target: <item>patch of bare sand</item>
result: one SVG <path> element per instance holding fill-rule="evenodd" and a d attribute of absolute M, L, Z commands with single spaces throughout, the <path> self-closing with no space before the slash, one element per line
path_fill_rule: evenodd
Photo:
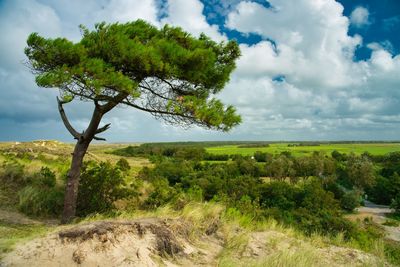
<path fill-rule="evenodd" d="M 75 226 L 39 239 L 33 240 L 18 247 L 3 259 L 4 266 L 28 266 L 32 267 L 61 266 L 164 266 L 215 266 L 215 258 L 222 248 L 217 241 L 210 238 L 206 243 L 215 244 L 208 247 L 196 246 L 187 240 L 184 225 L 177 221 L 170 221 L 150 218 L 131 221 L 106 221 L 96 222 Z"/>

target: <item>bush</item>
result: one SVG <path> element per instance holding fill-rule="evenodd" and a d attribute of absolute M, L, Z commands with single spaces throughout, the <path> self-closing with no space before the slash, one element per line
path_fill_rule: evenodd
<path fill-rule="evenodd" d="M 178 194 L 177 190 L 173 187 L 169 186 L 168 180 L 164 178 L 160 178 L 153 181 L 153 186 L 154 188 L 152 192 L 149 196 L 144 203 L 144 208 L 154 209 L 158 207 L 168 203 L 174 199 Z"/>
<path fill-rule="evenodd" d="M 114 201 L 132 196 L 136 193 L 130 187 L 126 185 L 124 178 L 120 169 L 112 165 L 108 162 L 97 163 L 92 161 L 84 164 L 82 168 L 79 186 L 79 190 L 77 204 L 77 216 L 85 216 L 92 213 L 100 213 L 112 211 L 115 208 Z"/>
<path fill-rule="evenodd" d="M 46 167 L 42 167 L 40 171 L 34 174 L 29 178 L 27 179 L 28 185 L 19 191 L 19 203 L 18 207 L 20 211 L 28 215 L 39 216 L 59 215 L 62 211 L 64 195 L 64 191 L 62 187 L 56 187 L 56 174 Z"/>
<path fill-rule="evenodd" d="M 131 168 L 131 166 L 130 166 L 128 161 L 124 158 L 120 158 L 116 164 L 116 165 L 121 171 L 126 172 L 130 170 Z"/>
<path fill-rule="evenodd" d="M 62 188 L 54 187 L 49 187 L 41 188 L 37 186 L 33 185 L 29 185 L 22 189 L 19 193 L 19 205 L 18 207 L 20 211 L 28 215 L 39 216 L 59 215 L 62 211 L 64 195 L 64 191 Z"/>
<path fill-rule="evenodd" d="M 348 191 L 350 192 L 346 192 L 342 198 L 341 197 L 340 202 L 341 208 L 347 211 L 351 212 L 357 207 L 360 205 L 360 195 L 358 192 L 354 191 Z"/>
<path fill-rule="evenodd" d="M 29 183 L 35 185 L 36 185 L 39 187 L 43 186 L 46 187 L 54 187 L 56 184 L 56 176 L 54 172 L 52 171 L 47 167 L 42 167 L 40 171 L 34 174 L 33 176 L 29 178 Z"/>

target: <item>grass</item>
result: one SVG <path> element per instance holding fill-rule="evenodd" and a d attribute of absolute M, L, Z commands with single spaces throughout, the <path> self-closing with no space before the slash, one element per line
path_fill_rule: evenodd
<path fill-rule="evenodd" d="M 318 146 L 288 146 L 289 143 L 275 143 L 268 146 L 270 147 L 258 147 L 242 148 L 237 145 L 230 145 L 207 147 L 206 149 L 208 153 L 215 154 L 230 154 L 253 155 L 256 151 L 267 152 L 273 154 L 278 154 L 282 152 L 288 151 L 297 156 L 301 156 L 308 155 L 315 151 L 322 152 L 328 154 L 335 150 L 341 153 L 350 153 L 361 154 L 364 152 L 368 152 L 374 155 L 383 155 L 390 152 L 400 151 L 400 143 L 371 143 L 349 144 L 321 144 Z"/>
<path fill-rule="evenodd" d="M 382 224 L 386 226 L 396 227 L 400 226 L 400 222 L 396 220 L 390 219 L 388 219 Z"/>
<path fill-rule="evenodd" d="M 385 217 L 391 218 L 389 219 L 394 220 L 400 222 L 400 213 L 390 213 L 385 215 L 387 216 Z"/>
<path fill-rule="evenodd" d="M 21 242 L 25 242 L 39 236 L 43 236 L 44 234 L 49 232 L 53 228 L 48 226 L 42 225 L 33 225 L 13 224 L 2 222 L 0 222 L 0 260 L 3 254 L 9 252 L 14 248 L 17 243 Z"/>
<path fill-rule="evenodd" d="M 79 224 L 108 219 L 132 219 L 147 218 L 176 219 L 181 222 L 189 239 L 194 243 L 213 227 L 217 226 L 219 236 L 224 243 L 222 251 L 217 258 L 218 266 L 324 266 L 327 262 L 321 262 L 321 249 L 328 249 L 333 246 L 341 246 L 346 251 L 346 247 L 351 248 L 352 244 L 343 240 L 342 236 L 333 237 L 321 236 L 317 234 L 306 236 L 294 228 L 280 225 L 274 219 L 254 220 L 251 216 L 241 214 L 237 209 L 228 209 L 221 204 L 209 202 L 189 202 L 181 210 L 175 210 L 170 204 L 151 211 L 144 211 L 122 212 L 115 214 L 99 214 L 74 222 Z M 58 228 L 44 225 L 27 225 L 11 224 L 2 222 L 0 226 L 0 255 L 13 249 L 18 242 L 25 242 L 36 237 L 41 236 Z M 265 241 L 261 243 L 263 253 L 258 255 L 245 256 L 248 251 L 248 246 L 252 241 L 252 236 L 260 234 L 264 233 Z M 379 266 L 385 259 L 385 253 L 375 253 L 374 263 L 370 266 Z M 396 259 L 399 247 L 394 244 L 387 248 L 387 253 Z M 183 229 L 178 227 L 179 232 Z M 344 262 L 344 259 L 337 259 Z M 325 256 L 330 255 L 325 252 Z"/>

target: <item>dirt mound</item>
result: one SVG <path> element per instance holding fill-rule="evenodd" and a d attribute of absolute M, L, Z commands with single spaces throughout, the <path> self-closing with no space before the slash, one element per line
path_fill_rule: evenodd
<path fill-rule="evenodd" d="M 150 218 L 131 221 L 104 221 L 75 226 L 52 234 L 44 238 L 36 239 L 18 247 L 4 258 L 3 262 L 5 266 L 81 266 L 158 266 L 162 265 L 171 266 L 186 265 L 185 262 L 192 262 L 195 267 L 197 261 L 211 265 L 207 252 L 192 245 L 183 235 L 184 231 L 179 231 L 182 227 L 179 221 L 155 219 Z M 176 228 L 178 232 L 171 231 Z"/>
<path fill-rule="evenodd" d="M 334 246 L 322 243 L 315 243 L 307 239 L 300 239 L 290 234 L 273 230 L 254 232 L 249 232 L 234 228 L 230 229 L 232 236 L 227 239 L 220 237 L 222 229 L 217 226 L 204 230 L 204 234 L 196 235 L 195 241 L 190 236 L 194 226 L 182 219 L 169 219 L 148 218 L 128 221 L 117 220 L 93 222 L 64 228 L 45 237 L 30 241 L 17 247 L 14 251 L 6 255 L 3 261 L 4 266 L 28 266 L 32 267 L 65 266 L 209 266 L 391 266 L 375 256 L 355 249 Z"/>

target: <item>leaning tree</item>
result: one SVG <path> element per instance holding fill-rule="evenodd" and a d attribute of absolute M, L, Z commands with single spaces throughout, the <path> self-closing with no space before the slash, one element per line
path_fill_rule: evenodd
<path fill-rule="evenodd" d="M 110 124 L 99 127 L 102 117 L 108 112 L 118 105 L 125 105 L 147 112 L 169 123 L 186 126 L 197 125 L 212 129 L 227 131 L 242 121 L 232 106 L 225 106 L 212 96 L 222 90 L 235 66 L 235 60 L 241 55 L 237 43 L 233 41 L 217 43 L 202 34 L 197 38 L 185 32 L 180 28 L 167 25 L 159 29 L 141 20 L 124 24 L 113 24 L 99 23 L 93 31 L 81 26 L 82 38 L 79 42 L 75 43 L 64 38 L 46 39 L 33 32 L 28 38 L 25 53 L 28 58 L 28 65 L 36 77 L 36 83 L 42 87 L 59 88 L 60 98 L 57 98 L 59 112 L 66 128 L 77 141 L 72 156 L 71 166 L 68 173 L 62 218 L 63 223 L 70 222 L 75 215 L 81 165 L 91 140 L 106 140 L 97 135 L 109 129 Z M 88 128 L 82 132 L 75 130 L 67 118 L 63 106 L 74 99 L 93 102 L 94 108 Z"/>

